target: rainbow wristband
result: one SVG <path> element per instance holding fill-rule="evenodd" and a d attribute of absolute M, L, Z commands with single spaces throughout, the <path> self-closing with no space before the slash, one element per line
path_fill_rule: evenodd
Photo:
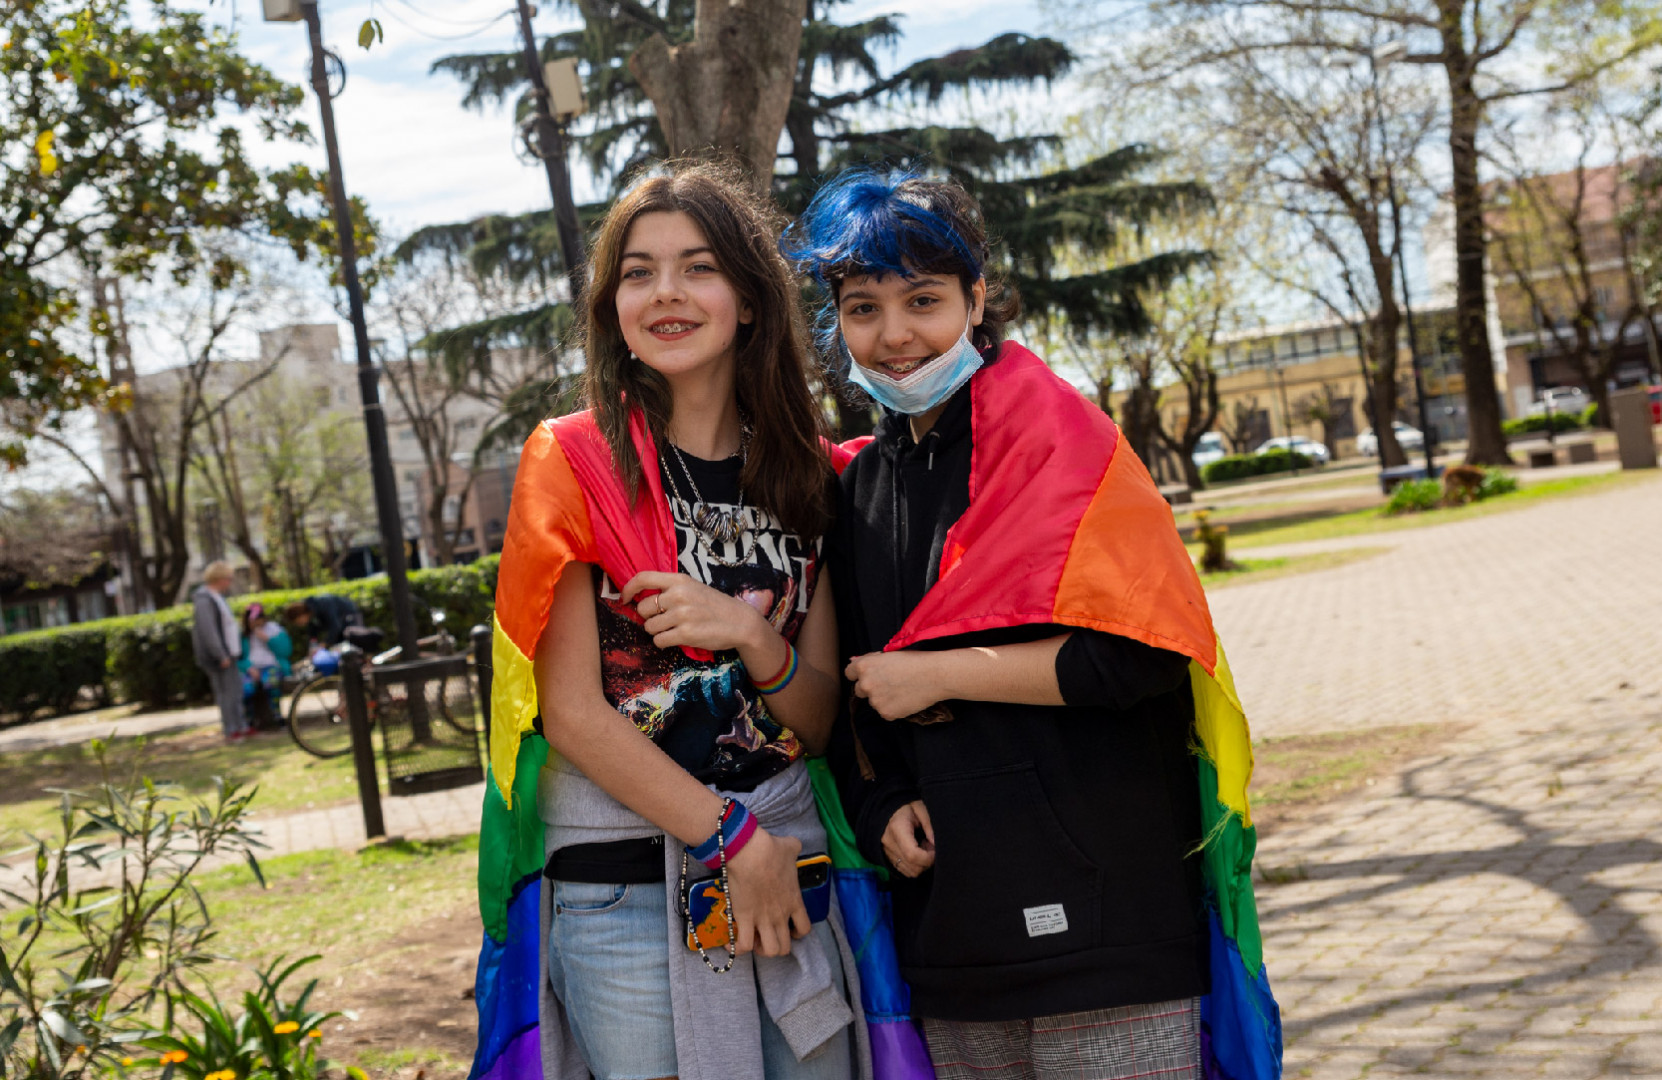
<path fill-rule="evenodd" d="M 793 680 L 798 668 L 798 654 L 793 645 L 787 641 L 787 658 L 779 671 L 770 679 L 752 681 L 755 687 L 762 695 L 773 695 L 783 690 Z"/>
<path fill-rule="evenodd" d="M 731 799 L 716 832 L 695 848 L 687 848 L 689 854 L 712 870 L 720 870 L 723 853 L 728 861 L 732 860 L 755 833 L 758 827 L 757 820 L 743 803 Z"/>

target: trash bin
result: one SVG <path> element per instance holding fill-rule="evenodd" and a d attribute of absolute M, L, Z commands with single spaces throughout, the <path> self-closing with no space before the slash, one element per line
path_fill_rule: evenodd
<path fill-rule="evenodd" d="M 375 716 L 374 725 L 380 732 L 389 793 L 394 798 L 482 783 L 484 777 L 481 747 L 484 726 L 466 653 L 376 666 L 368 670 Z"/>
<path fill-rule="evenodd" d="M 1610 396 L 1612 423 L 1617 435 L 1618 455 L 1622 469 L 1656 468 L 1658 463 L 1648 392 L 1644 385 L 1614 392 Z"/>

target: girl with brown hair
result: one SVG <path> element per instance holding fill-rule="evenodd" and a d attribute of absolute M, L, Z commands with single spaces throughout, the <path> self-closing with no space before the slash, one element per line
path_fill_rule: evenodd
<path fill-rule="evenodd" d="M 500 773 L 528 760 L 520 737 L 531 726 L 550 746 L 534 799 L 544 833 L 541 1053 L 546 1072 L 634 1080 L 666 1076 L 846 1079 L 859 1058 L 842 940 L 832 921 L 811 922 L 798 881 L 798 858 L 827 848 L 801 758 L 827 741 L 838 695 L 836 628 L 819 540 L 830 519 L 835 482 L 808 382 L 796 289 L 761 204 L 743 182 L 710 165 L 695 165 L 642 181 L 614 205 L 597 233 L 580 321 L 590 411 L 545 422 L 528 442 L 520 464 L 499 577 L 492 771 L 502 792 L 517 790 Z M 698 928 L 684 901 L 699 892 L 719 899 Z M 490 1033 L 481 1001 L 481 1053 Z"/>

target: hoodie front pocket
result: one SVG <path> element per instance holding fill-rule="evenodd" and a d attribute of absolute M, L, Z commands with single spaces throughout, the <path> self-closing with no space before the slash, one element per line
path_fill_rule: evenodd
<path fill-rule="evenodd" d="M 1075 953 L 1098 945 L 1103 871 L 1080 851 L 1062 827 L 1031 764 L 925 781 L 921 792 L 935 831 L 936 855 L 928 899 L 921 914 L 910 961 L 927 967 L 975 966 L 1019 963 Z"/>

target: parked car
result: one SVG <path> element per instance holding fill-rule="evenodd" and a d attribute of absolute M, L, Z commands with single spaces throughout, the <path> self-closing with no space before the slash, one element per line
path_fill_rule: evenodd
<path fill-rule="evenodd" d="M 1228 452 L 1221 434 L 1216 432 L 1208 432 L 1201 435 L 1192 455 L 1192 459 L 1197 469 L 1203 469 L 1209 464 L 1227 456 Z"/>
<path fill-rule="evenodd" d="M 1652 385 L 1647 387 L 1653 425 L 1662 425 L 1662 385 Z"/>
<path fill-rule="evenodd" d="M 1279 450 L 1288 450 L 1305 455 L 1318 465 L 1326 465 L 1330 459 L 1330 455 L 1326 447 L 1320 443 L 1303 436 L 1277 437 L 1268 440 L 1254 451 L 1258 454 Z"/>
<path fill-rule="evenodd" d="M 1421 431 L 1402 421 L 1397 421 L 1392 424 L 1393 431 L 1398 444 L 1405 452 L 1422 449 L 1424 445 L 1424 437 Z M 1372 428 L 1368 426 L 1356 437 L 1356 449 L 1359 454 L 1372 457 L 1378 456 L 1378 440 Z"/>
<path fill-rule="evenodd" d="M 1538 400 L 1529 407 L 1529 415 L 1545 415 L 1549 410 L 1556 414 L 1578 415 L 1592 403 L 1590 395 L 1581 387 L 1568 386 L 1548 387 L 1541 392 Z"/>

